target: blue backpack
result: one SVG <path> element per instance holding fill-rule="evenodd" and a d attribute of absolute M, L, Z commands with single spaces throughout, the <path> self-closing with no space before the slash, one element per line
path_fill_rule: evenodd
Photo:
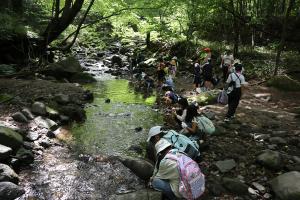
<path fill-rule="evenodd" d="M 162 137 L 171 143 L 173 147 L 186 154 L 191 158 L 194 159 L 196 159 L 199 155 L 200 157 L 199 146 L 196 141 L 191 140 L 191 139 L 184 135 L 180 134 L 173 130 L 170 130 L 166 132 L 166 134 Z"/>

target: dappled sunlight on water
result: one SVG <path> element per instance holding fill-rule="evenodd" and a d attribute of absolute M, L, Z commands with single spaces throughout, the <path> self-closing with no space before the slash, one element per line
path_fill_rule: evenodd
<path fill-rule="evenodd" d="M 87 119 L 84 124 L 74 125 L 71 130 L 76 142 L 79 151 L 91 154 L 128 154 L 128 148 L 133 145 L 139 145 L 144 142 L 145 142 L 149 128 L 154 125 L 162 123 L 162 119 L 161 114 L 151 108 L 154 103 L 156 98 L 153 94 L 145 99 L 142 94 L 136 93 L 130 87 L 127 80 L 117 79 L 100 81 L 95 84 L 87 86 L 87 88 L 94 92 L 94 102 L 86 107 Z M 142 131 L 138 132 L 134 129 L 138 127 L 143 127 Z M 111 103 L 104 103 L 109 98 Z"/>

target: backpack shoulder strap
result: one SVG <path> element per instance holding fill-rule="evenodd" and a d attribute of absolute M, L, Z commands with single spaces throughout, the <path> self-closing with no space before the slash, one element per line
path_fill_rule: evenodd
<path fill-rule="evenodd" d="M 239 77 L 236 73 L 234 73 L 240 82 L 241 85 L 241 81 Z"/>

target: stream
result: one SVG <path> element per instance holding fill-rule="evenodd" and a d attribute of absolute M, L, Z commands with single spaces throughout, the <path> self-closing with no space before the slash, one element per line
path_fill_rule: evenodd
<path fill-rule="evenodd" d="M 146 143 L 147 134 L 150 127 L 157 124 L 162 124 L 163 120 L 160 112 L 152 107 L 156 99 L 155 93 L 146 98 L 141 93 L 135 93 L 130 85 L 128 80 L 122 79 L 116 79 L 112 76 L 104 73 L 106 67 L 101 63 L 95 63 L 88 68 L 96 74 L 97 82 L 93 84 L 83 86 L 94 92 L 94 101 L 86 106 L 87 119 L 85 123 L 79 124 L 74 124 L 68 129 L 62 129 L 59 138 L 63 138 L 64 142 L 58 140 L 56 145 L 49 148 L 42 152 L 35 160 L 30 169 L 20 171 L 20 181 L 26 192 L 19 200 L 54 200 L 111 199 L 115 195 L 136 191 L 145 187 L 145 183 L 124 166 L 119 161 L 109 158 L 113 156 L 123 156 L 144 157 L 144 147 Z"/>

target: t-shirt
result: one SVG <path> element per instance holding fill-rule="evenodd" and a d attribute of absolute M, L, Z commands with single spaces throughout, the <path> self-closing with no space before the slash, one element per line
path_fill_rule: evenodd
<path fill-rule="evenodd" d="M 225 55 L 221 58 L 223 59 L 223 64 L 229 65 L 233 65 L 232 64 L 234 60 L 233 55 Z"/>
<path fill-rule="evenodd" d="M 231 75 L 230 73 L 226 82 L 226 83 L 230 84 L 228 83 L 232 83 L 230 82 L 233 81 L 235 82 L 235 88 L 239 88 L 242 86 L 240 85 L 244 85 L 246 84 L 245 77 L 240 73 L 231 73 Z M 234 88 L 232 87 L 230 87 L 227 89 L 227 93 L 230 93 Z"/>

